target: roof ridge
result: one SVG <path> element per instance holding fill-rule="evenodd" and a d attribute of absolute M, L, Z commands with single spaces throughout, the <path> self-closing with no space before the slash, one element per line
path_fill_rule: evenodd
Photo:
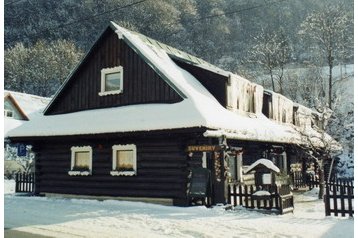
<path fill-rule="evenodd" d="M 202 65 L 211 68 L 213 72 L 221 71 L 227 73 L 231 73 L 228 71 L 220 68 L 199 57 L 184 51 L 176 48 L 160 41 L 152 38 L 141 33 L 131 30 L 128 29 L 124 27 L 120 26 L 121 27 L 133 34 L 139 36 L 144 43 L 149 44 L 155 47 L 158 47 L 162 49 L 170 56 L 180 60 L 180 59 L 198 66 Z M 112 26 L 114 24 L 119 25 L 112 21 L 111 22 Z"/>

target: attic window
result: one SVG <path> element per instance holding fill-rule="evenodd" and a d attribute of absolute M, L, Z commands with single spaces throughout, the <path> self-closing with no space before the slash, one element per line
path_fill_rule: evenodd
<path fill-rule="evenodd" d="M 121 66 L 116 66 L 118 67 L 110 68 L 105 68 L 101 70 L 101 91 L 99 92 L 99 96 L 118 94 L 122 93 L 123 89 L 123 67 Z"/>
<path fill-rule="evenodd" d="M 14 116 L 14 115 L 13 111 L 5 109 L 4 112 L 4 116 L 9 118 L 13 118 Z"/>

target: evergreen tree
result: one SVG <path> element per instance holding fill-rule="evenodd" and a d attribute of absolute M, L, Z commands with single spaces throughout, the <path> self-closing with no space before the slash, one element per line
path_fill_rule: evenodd
<path fill-rule="evenodd" d="M 4 51 L 4 58 L 5 88 L 11 90 L 39 95 L 42 96 L 51 96 L 54 94 L 70 72 L 79 61 L 82 55 L 81 51 L 75 47 L 74 43 L 64 40 L 59 40 L 53 42 L 39 41 L 34 45 L 30 47 L 25 47 L 22 43 L 18 43 L 13 47 Z"/>

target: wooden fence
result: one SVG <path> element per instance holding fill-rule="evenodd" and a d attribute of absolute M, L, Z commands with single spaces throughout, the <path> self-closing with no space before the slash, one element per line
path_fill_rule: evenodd
<path fill-rule="evenodd" d="M 319 187 L 319 177 L 313 174 L 308 173 L 304 174 L 303 175 L 302 171 L 294 171 L 296 172 L 292 172 L 291 175 L 292 184 L 295 189 L 306 187 L 308 186 L 310 190 L 315 187 Z"/>
<path fill-rule="evenodd" d="M 290 190 L 289 185 L 275 186 L 277 185 L 269 185 L 262 187 L 258 187 L 254 185 L 248 186 L 249 185 L 244 185 L 228 184 L 228 201 L 231 205 L 235 206 L 239 205 L 244 207 L 253 209 L 255 208 L 260 209 L 264 209 L 268 210 L 282 214 L 293 211 L 293 196 Z M 271 195 L 256 195 L 254 194 L 259 191 L 265 191 L 264 193 L 268 193 Z"/>
<path fill-rule="evenodd" d="M 17 173 L 15 179 L 16 184 L 15 189 L 15 193 L 19 192 L 34 193 L 35 178 L 35 174 L 33 173 Z"/>
<path fill-rule="evenodd" d="M 336 181 L 326 182 L 325 206 L 326 216 L 330 216 L 333 213 L 335 217 L 341 214 L 344 218 L 346 215 L 353 217 L 354 213 L 354 186 L 353 181 L 336 179 Z"/>

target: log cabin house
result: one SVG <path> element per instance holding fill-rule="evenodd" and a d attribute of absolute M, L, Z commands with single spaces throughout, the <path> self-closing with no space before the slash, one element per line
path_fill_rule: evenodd
<path fill-rule="evenodd" d="M 36 193 L 48 195 L 79 195 L 131 199 L 154 200 L 180 206 L 188 206 L 188 179 L 192 168 L 207 168 L 211 173 L 210 180 L 212 184 L 209 195 L 214 203 L 225 203 L 225 183 L 230 182 L 244 182 L 243 168 L 262 158 L 271 159 L 283 172 L 288 172 L 291 160 L 298 161 L 297 152 L 300 147 L 295 146 L 305 144 L 297 128 L 306 129 L 307 133 L 321 135 L 310 127 L 310 115 L 299 114 L 301 106 L 276 93 L 265 90 L 260 86 L 232 73 L 225 71 L 198 58 L 161 43 L 143 35 L 130 31 L 111 22 L 83 59 L 68 77 L 44 111 L 43 116 L 9 133 L 10 139 L 16 142 L 31 144 L 36 156 Z"/>

